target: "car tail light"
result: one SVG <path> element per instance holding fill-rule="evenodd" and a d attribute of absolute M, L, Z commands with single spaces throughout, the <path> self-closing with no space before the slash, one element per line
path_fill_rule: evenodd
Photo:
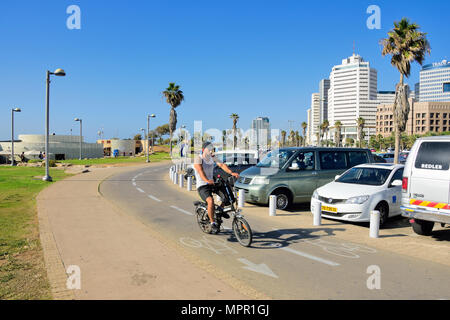
<path fill-rule="evenodd" d="M 403 192 L 407 192 L 408 186 L 408 178 L 406 177 L 405 176 L 402 180 L 402 190 Z"/>

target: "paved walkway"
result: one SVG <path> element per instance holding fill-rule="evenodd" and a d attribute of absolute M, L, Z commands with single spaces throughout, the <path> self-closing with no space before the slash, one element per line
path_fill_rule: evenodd
<path fill-rule="evenodd" d="M 54 299 L 249 299 L 245 295 L 195 265 L 168 246 L 150 228 L 119 210 L 98 194 L 98 186 L 101 181 L 113 174 L 136 169 L 136 166 L 124 168 L 104 168 L 92 169 L 92 172 L 77 175 L 51 185 L 38 195 L 37 202 L 42 246 Z M 81 290 L 69 290 L 66 285 L 67 281 L 66 269 L 72 265 L 79 266 L 81 273 Z"/>

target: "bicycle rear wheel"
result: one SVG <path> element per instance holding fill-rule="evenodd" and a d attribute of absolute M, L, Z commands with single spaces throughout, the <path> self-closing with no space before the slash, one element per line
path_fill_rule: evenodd
<path fill-rule="evenodd" d="M 252 241 L 252 231 L 249 224 L 247 222 L 244 218 L 235 218 L 233 221 L 232 227 L 234 234 L 241 245 L 247 247 L 251 245 Z"/>

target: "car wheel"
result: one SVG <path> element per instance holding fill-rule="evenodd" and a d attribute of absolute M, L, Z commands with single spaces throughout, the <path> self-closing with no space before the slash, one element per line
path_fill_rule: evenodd
<path fill-rule="evenodd" d="M 433 227 L 434 227 L 434 222 L 430 221 L 420 220 L 416 219 L 412 224 L 412 227 L 415 233 L 421 235 L 427 236 L 431 235 Z"/>
<path fill-rule="evenodd" d="M 288 208 L 291 204 L 291 202 L 290 195 L 285 191 L 278 191 L 273 193 L 276 197 L 276 208 L 280 210 L 284 210 Z"/>
<path fill-rule="evenodd" d="M 384 226 L 387 221 L 389 216 L 389 208 L 387 204 L 383 202 L 380 202 L 375 208 L 375 210 L 380 212 L 380 226 Z"/>

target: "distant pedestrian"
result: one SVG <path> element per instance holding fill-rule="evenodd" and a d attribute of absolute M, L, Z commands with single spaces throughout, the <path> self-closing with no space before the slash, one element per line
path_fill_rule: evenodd
<path fill-rule="evenodd" d="M 39 156 L 38 156 L 40 160 L 43 160 L 43 155 L 41 151 L 40 150 Z"/>
<path fill-rule="evenodd" d="M 21 162 L 24 163 L 26 159 L 25 158 L 24 152 L 22 152 L 20 156 Z"/>

